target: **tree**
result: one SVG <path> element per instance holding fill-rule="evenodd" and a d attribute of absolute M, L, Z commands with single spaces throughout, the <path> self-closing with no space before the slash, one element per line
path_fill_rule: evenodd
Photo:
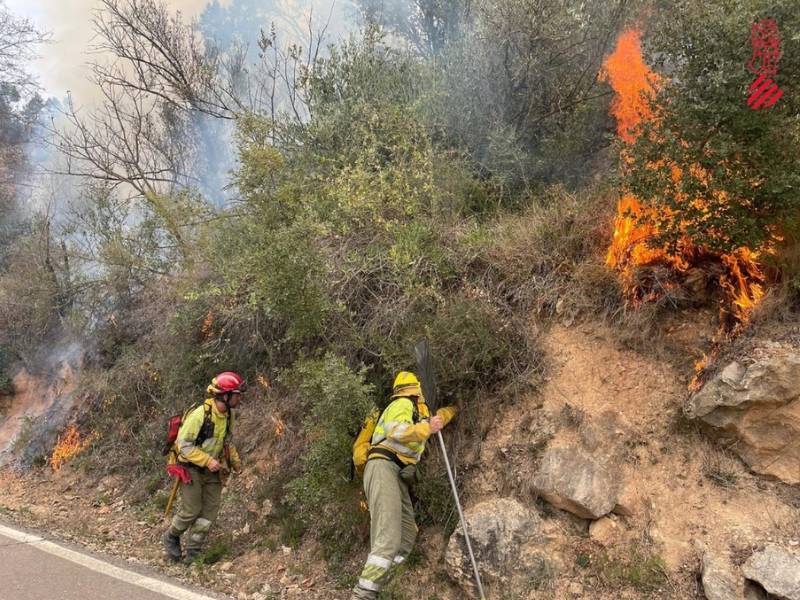
<path fill-rule="evenodd" d="M 101 83 L 102 104 L 86 117 L 70 102 L 65 113 L 68 126 L 53 128 L 54 142 L 65 158 L 64 174 L 107 183 L 130 201 L 142 202 L 161 218 L 165 228 L 180 246 L 185 246 L 184 236 L 181 230 L 182 221 L 174 198 L 189 182 L 188 175 L 193 149 L 187 126 L 186 115 L 172 111 L 169 107 L 154 101 L 146 92 Z"/>
<path fill-rule="evenodd" d="M 481 171 L 512 190 L 539 182 L 564 181 L 572 184 L 591 171 L 584 166 L 607 144 L 609 88 L 597 78 L 601 63 L 632 9 L 632 3 L 627 0 L 608 2 L 598 0 L 577 4 L 568 0 L 483 0 L 472 7 L 473 22 L 461 38 L 454 40 L 436 61 L 432 119 L 451 144 L 468 149 Z"/>
<path fill-rule="evenodd" d="M 629 153 L 631 162 L 624 166 L 626 186 L 653 210 L 647 212 L 658 234 L 652 242 L 656 247 L 666 245 L 673 249 L 688 239 L 693 245 L 719 253 L 730 253 L 743 246 L 757 251 L 772 244 L 791 220 L 796 220 L 800 206 L 800 154 L 797 150 L 800 139 L 800 78 L 800 38 L 793 34 L 800 28 L 800 18 L 795 1 L 785 0 L 779 2 L 727 0 L 699 3 L 679 0 L 651 24 L 646 46 L 652 61 L 667 77 L 652 103 L 658 118 L 641 134 Z M 746 67 L 752 52 L 748 39 L 752 24 L 765 17 L 775 18 L 782 32 L 780 64 L 775 79 L 786 92 L 777 104 L 769 109 L 751 110 L 746 104 L 749 86 L 756 77 Z"/>
<path fill-rule="evenodd" d="M 103 10 L 97 13 L 94 23 L 98 36 L 97 49 L 108 52 L 116 59 L 109 65 L 97 63 L 93 66 L 97 80 L 105 84 L 158 99 L 178 109 L 193 109 L 218 118 L 232 118 L 245 107 L 242 103 L 245 50 L 241 45 L 231 43 L 226 54 L 203 39 L 196 22 L 184 23 L 179 12 L 171 15 L 164 5 L 152 0 L 102 0 Z"/>
<path fill-rule="evenodd" d="M 277 33 L 263 34 L 259 40 L 260 58 L 252 74 L 244 68 L 245 46 L 235 43 L 222 52 L 202 37 L 195 22 L 187 24 L 156 0 L 103 0 L 103 9 L 94 20 L 98 36 L 96 47 L 112 55 L 111 62 L 93 64 L 94 77 L 102 97 L 99 106 L 87 113 L 70 102 L 65 113 L 67 125 L 53 127 L 55 142 L 67 161 L 63 173 L 110 184 L 115 191 L 146 207 L 161 219 L 166 230 L 187 255 L 189 251 L 185 229 L 184 200 L 205 181 L 213 180 L 198 171 L 207 165 L 203 144 L 217 143 L 209 120 L 231 120 L 249 112 L 269 114 L 274 123 L 280 110 L 289 111 L 298 122 L 307 118 L 306 102 L 301 93 L 302 81 L 319 55 L 325 30 L 316 35 L 309 24 L 309 47 L 307 53 L 295 44 L 284 51 L 277 46 Z"/>
<path fill-rule="evenodd" d="M 408 41 L 417 52 L 424 56 L 435 56 L 442 52 L 447 45 L 458 40 L 470 22 L 472 5 L 472 0 L 403 0 L 399 1 L 373 0 L 358 0 L 358 4 L 366 23 L 377 25 Z"/>
<path fill-rule="evenodd" d="M 33 57 L 35 46 L 46 41 L 48 36 L 37 31 L 29 21 L 17 18 L 10 13 L 4 3 L 0 2 L 0 269 L 4 266 L 13 242 L 28 229 L 26 220 L 19 210 L 20 193 L 26 189 L 29 169 L 27 149 L 33 138 L 44 106 L 35 80 L 27 70 L 27 61 Z"/>
<path fill-rule="evenodd" d="M 49 36 L 38 31 L 29 20 L 19 18 L 10 13 L 4 2 L 0 0 L 0 83 L 13 86 L 19 89 L 28 89 L 35 88 L 35 82 L 27 69 L 27 63 L 33 58 L 35 46 L 48 40 Z"/>
<path fill-rule="evenodd" d="M 178 15 L 170 15 L 166 8 L 152 0 L 103 0 L 104 10 L 94 19 L 98 35 L 97 48 L 111 53 L 111 62 L 93 64 L 94 77 L 101 96 L 97 108 L 84 112 L 70 100 L 64 115 L 66 123 L 53 126 L 53 142 L 64 156 L 65 162 L 62 173 L 107 185 L 130 203 L 139 204 L 158 217 L 186 258 L 190 253 L 186 225 L 194 216 L 184 212 L 199 180 L 194 176 L 203 123 L 195 118 L 198 113 L 217 119 L 231 119 L 241 107 L 235 91 L 235 73 L 240 72 L 240 63 L 223 61 L 223 57 L 204 44 L 194 24 L 185 25 Z"/>

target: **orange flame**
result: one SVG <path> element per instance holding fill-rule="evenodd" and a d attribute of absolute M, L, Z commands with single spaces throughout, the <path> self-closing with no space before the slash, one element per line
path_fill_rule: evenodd
<path fill-rule="evenodd" d="M 633 143 L 638 137 L 640 127 L 643 123 L 657 119 L 649 100 L 654 96 L 659 79 L 644 62 L 641 49 L 641 30 L 630 29 L 619 36 L 615 50 L 604 62 L 599 78 L 609 82 L 615 93 L 610 109 L 617 121 L 617 134 L 627 144 Z M 644 218 L 649 214 L 634 195 L 625 193 L 618 203 L 613 238 L 606 257 L 606 264 L 622 274 L 626 284 L 630 286 L 633 275 L 633 266 L 651 264 L 661 261 L 676 262 L 676 257 L 670 257 L 663 250 L 651 247 L 648 242 L 657 233 L 651 219 Z M 676 267 L 682 266 L 678 260 Z"/>
<path fill-rule="evenodd" d="M 54 471 L 58 471 L 65 464 L 70 460 L 82 452 L 92 441 L 91 436 L 82 441 L 79 431 L 75 425 L 69 426 L 64 435 L 59 437 L 49 460 L 49 463 Z"/>
<path fill-rule="evenodd" d="M 206 315 L 203 321 L 201 328 L 201 332 L 204 338 L 208 338 L 213 333 L 212 329 L 214 325 L 215 319 L 213 312 L 209 310 Z"/>
<path fill-rule="evenodd" d="M 271 418 L 275 426 L 274 428 L 274 432 L 277 437 L 282 437 L 285 432 L 285 424 L 283 420 L 279 418 L 277 418 L 273 415 Z"/>
<path fill-rule="evenodd" d="M 627 143 L 633 142 L 638 136 L 638 129 L 641 124 L 655 118 L 648 99 L 654 96 L 656 86 L 661 79 L 644 63 L 641 50 L 641 30 L 631 29 L 624 32 L 619 36 L 615 50 L 605 61 L 600 76 L 601 80 L 607 80 L 616 93 L 611 106 L 611 111 L 617 120 L 617 131 L 620 138 Z"/>
<path fill-rule="evenodd" d="M 265 389 L 269 389 L 271 386 L 269 379 L 262 374 L 258 373 L 256 377 L 257 382 Z"/>
<path fill-rule="evenodd" d="M 652 298 L 654 294 L 641 293 L 634 284 L 636 267 L 658 264 L 666 265 L 679 272 L 688 271 L 695 257 L 710 255 L 707 250 L 695 247 L 688 238 L 682 241 L 676 254 L 661 248 L 650 245 L 657 232 L 656 223 L 671 218 L 666 208 L 655 209 L 645 206 L 632 194 L 626 192 L 618 203 L 613 238 L 606 257 L 606 265 L 620 273 L 628 296 L 635 301 Z M 662 80 L 644 62 L 641 49 L 641 31 L 634 28 L 621 33 L 613 52 L 604 63 L 599 78 L 608 81 L 615 93 L 610 110 L 617 120 L 617 134 L 627 144 L 632 144 L 641 134 L 641 126 L 649 122 L 658 126 L 659 117 L 651 102 Z M 758 262 L 759 251 L 742 248 L 733 253 L 715 257 L 725 266 L 725 272 L 720 278 L 720 284 L 730 302 L 730 311 L 740 323 L 747 321 L 750 313 L 764 295 L 763 285 L 765 278 Z M 709 210 L 709 201 L 723 204 L 728 200 L 724 192 L 713 189 L 709 174 L 699 165 L 691 165 L 686 175 L 704 182 L 709 199 L 677 197 L 678 201 L 691 203 L 696 207 Z M 672 178 L 677 184 L 685 174 L 677 165 L 671 165 Z M 623 148 L 622 153 L 623 162 L 630 162 Z M 666 163 L 662 162 L 652 167 L 662 167 Z"/>

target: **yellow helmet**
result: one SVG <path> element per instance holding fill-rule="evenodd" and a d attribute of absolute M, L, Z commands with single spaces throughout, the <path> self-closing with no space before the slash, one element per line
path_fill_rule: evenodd
<path fill-rule="evenodd" d="M 393 386 L 393 392 L 392 397 L 409 396 L 417 396 L 421 397 L 422 393 L 419 380 L 414 373 L 406 371 L 401 371 L 396 375 Z"/>

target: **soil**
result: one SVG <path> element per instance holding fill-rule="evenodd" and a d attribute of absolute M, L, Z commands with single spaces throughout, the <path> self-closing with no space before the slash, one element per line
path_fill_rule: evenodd
<path fill-rule="evenodd" d="M 757 546 L 772 541 L 795 546 L 800 538 L 800 490 L 755 476 L 737 459 L 712 442 L 681 415 L 692 373 L 686 366 L 701 356 L 713 332 L 706 318 L 698 315 L 696 322 L 681 326 L 666 325 L 658 347 L 669 351 L 651 354 L 624 348 L 610 328 L 595 322 L 556 325 L 542 335 L 549 365 L 543 386 L 500 411 L 481 444 L 477 462 L 461 475 L 465 507 L 496 496 L 513 496 L 543 516 L 551 541 L 545 550 L 554 568 L 548 580 L 489 596 L 506 599 L 587 598 L 703 598 L 697 580 L 702 548 L 740 564 Z M 56 473 L 46 467 L 22 475 L 9 470 L 0 472 L 0 518 L 42 529 L 100 551 L 152 566 L 172 577 L 223 592 L 236 599 L 309 598 L 345 600 L 366 553 L 365 547 L 335 572 L 326 569 L 317 546 L 307 540 L 294 550 L 277 543 L 270 532 L 257 529 L 251 516 L 266 509 L 252 505 L 252 489 L 276 468 L 268 448 L 251 448 L 247 469 L 226 490 L 221 516 L 211 543 L 224 539 L 235 551 L 215 564 L 188 568 L 169 564 L 163 560 L 159 539 L 166 526 L 160 507 L 151 502 L 133 502 L 125 492 L 123 476 L 110 476 L 98 481 L 85 481 L 79 468 L 68 465 Z M 538 500 L 531 484 L 539 457 L 548 444 L 573 444 L 594 422 L 602 422 L 608 413 L 616 415 L 613 448 L 603 448 L 619 457 L 615 465 L 626 485 L 620 501 L 629 514 L 614 517 L 616 538 L 603 544 L 589 536 L 589 523 Z M 423 528 L 417 541 L 418 556 L 384 596 L 390 599 L 457 600 L 466 594 L 449 580 L 442 569 L 446 538 L 440 528 Z"/>
<path fill-rule="evenodd" d="M 673 360 L 621 348 L 613 331 L 601 324 L 585 323 L 572 327 L 556 326 L 549 331 L 544 341 L 549 364 L 548 375 L 542 388 L 510 409 L 488 435 L 480 453 L 484 469 L 465 487 L 477 491 L 472 501 L 509 494 L 528 504 L 536 502 L 535 491 L 525 484 L 534 478 L 537 454 L 548 444 L 569 444 L 590 422 L 602 422 L 608 411 L 617 416 L 619 477 L 626 482 L 621 500 L 633 514 L 617 518 L 623 535 L 608 549 L 588 538 L 588 522 L 545 506 L 545 514 L 563 533 L 551 550 L 562 571 L 546 592 L 528 598 L 570 597 L 603 598 L 625 597 L 702 598 L 696 583 L 702 548 L 726 558 L 771 540 L 796 545 L 800 537 L 800 490 L 750 474 L 743 463 L 712 442 L 682 416 L 682 408 L 688 396 L 687 385 L 691 375 L 685 368 L 687 353 L 702 356 L 702 340 L 710 340 L 714 331 L 681 327 L 667 332 L 666 346 L 672 348 Z M 631 581 L 630 589 L 604 591 L 609 574 L 575 566 L 593 558 L 625 561 L 625 553 L 659 556 L 670 575 L 661 590 L 642 590 Z M 577 595 L 570 585 L 581 581 L 585 592 Z M 502 463 L 505 468 L 488 468 Z"/>

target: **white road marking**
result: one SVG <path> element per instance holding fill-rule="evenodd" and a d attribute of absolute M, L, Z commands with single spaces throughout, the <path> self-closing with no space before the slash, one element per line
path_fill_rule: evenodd
<path fill-rule="evenodd" d="M 94 571 L 165 596 L 177 600 L 217 600 L 209 596 L 193 592 L 151 577 L 121 568 L 104 561 L 58 545 L 43 538 L 13 529 L 0 524 L 0 535 L 25 543 L 35 544 L 36 548 Z"/>

